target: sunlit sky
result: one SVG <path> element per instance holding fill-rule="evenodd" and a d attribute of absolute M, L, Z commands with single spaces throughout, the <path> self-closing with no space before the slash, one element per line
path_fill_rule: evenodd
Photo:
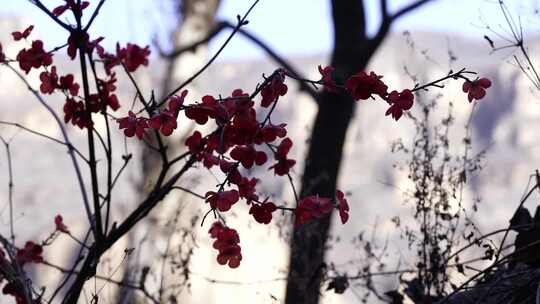
<path fill-rule="evenodd" d="M 310 54 L 319 54 L 327 52 L 331 49 L 332 39 L 330 8 L 330 1 L 316 0 L 261 0 L 250 16 L 250 23 L 246 29 L 251 31 L 270 44 L 280 53 L 289 55 Z M 105 47 L 113 47 L 117 41 L 123 43 L 131 41 L 143 44 L 150 44 L 154 35 L 158 32 L 163 37 L 173 13 L 169 5 L 171 0 L 107 0 L 93 28 L 93 36 L 107 36 Z M 436 31 L 460 33 L 481 39 L 487 31 L 481 28 L 484 20 L 494 27 L 504 23 L 496 0 L 434 0 L 433 2 L 399 20 L 392 29 L 397 31 L 410 30 Z M 65 33 L 27 0 L 4 0 L 0 9 L 0 16 L 10 15 L 23 16 L 28 23 L 35 24 L 39 31 L 38 35 L 47 35 L 48 40 L 55 44 L 62 44 L 66 38 Z M 258 49 L 239 37 L 235 37 L 222 55 L 222 59 L 239 59 L 256 58 L 264 55 Z M 531 29 L 531 23 L 538 26 L 540 18 L 535 12 L 539 5 L 539 0 L 506 1 L 513 5 L 512 10 L 519 13 L 526 28 Z M 237 14 L 243 14 L 254 0 L 223 0 L 219 13 L 220 18 L 234 21 Z M 368 0 L 369 25 L 372 32 L 378 23 L 378 0 Z M 409 0 L 391 0 L 391 10 L 395 10 L 412 1 Z M 216 49 L 228 33 L 224 33 L 212 43 L 212 50 Z M 44 4 L 54 7 L 63 2 L 60 0 L 44 0 Z M 95 5 L 99 1 L 91 0 L 91 4 Z"/>

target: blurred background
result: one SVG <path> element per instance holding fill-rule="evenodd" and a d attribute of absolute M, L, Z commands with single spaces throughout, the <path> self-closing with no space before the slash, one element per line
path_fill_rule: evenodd
<path fill-rule="evenodd" d="M 384 76 L 384 80 L 398 90 L 439 78 L 452 70 L 467 68 L 491 79 L 494 85 L 474 109 L 461 89 L 461 81 L 449 81 L 444 89 L 422 93 L 422 100 L 437 100 L 438 107 L 433 113 L 432 122 L 436 123 L 448 115 L 449 102 L 453 104 L 454 125 L 449 136 L 451 151 L 457 155 L 463 152 L 464 127 L 469 121 L 474 155 L 484 150 L 483 169 L 470 178 L 462 199 L 464 208 L 471 208 L 477 200 L 479 212 L 472 215 L 480 234 L 506 226 L 540 160 L 538 133 L 540 122 L 539 92 L 514 61 L 515 48 L 509 47 L 494 52 L 490 40 L 498 47 L 512 44 L 512 34 L 497 1 L 463 0 L 434 0 L 397 19 L 385 39 L 369 61 L 367 70 Z M 201 228 L 201 215 L 206 212 L 203 200 L 184 194 L 172 197 L 141 227 L 120 244 L 103 263 L 101 274 L 119 280 L 134 280 L 145 266 L 150 266 L 149 288 L 156 290 L 160 276 L 165 276 L 180 303 L 281 303 L 285 295 L 291 222 L 287 214 L 267 226 L 254 224 L 246 205 L 234 211 L 227 223 L 240 232 L 243 258 L 241 268 L 233 270 L 218 266 L 207 232 L 210 220 Z M 399 215 L 402 222 L 412 221 L 413 205 L 405 203 L 404 192 L 412 186 L 404 170 L 410 156 L 391 152 L 393 141 L 400 139 L 409 146 L 415 138 L 416 129 L 412 119 L 406 117 L 396 122 L 385 116 L 386 107 L 377 100 L 358 103 L 348 130 L 337 187 L 346 192 L 351 209 L 351 220 L 344 226 L 334 219 L 326 259 L 340 273 L 353 275 L 361 267 L 365 251 L 358 238 L 370 238 L 390 269 L 414 267 L 414 249 L 409 248 L 392 219 Z M 218 51 L 231 31 L 224 30 L 194 52 L 184 53 L 173 61 L 162 56 L 202 38 L 217 21 L 225 20 L 235 24 L 237 15 L 243 15 L 253 2 L 245 0 L 198 1 L 182 6 L 182 0 L 117 0 L 106 1 L 90 32 L 91 37 L 106 36 L 103 45 L 110 51 L 129 42 L 151 46 L 151 64 L 134 75 L 148 96 L 154 90 L 159 94 L 192 74 Z M 75 235 L 82 237 L 87 228 L 82 219 L 83 211 L 70 163 L 64 148 L 12 127 L 2 126 L 0 134 L 12 141 L 17 240 L 45 238 L 54 228 L 52 219 L 59 212 Z M 254 9 L 245 30 L 260 40 L 307 78 L 318 80 L 317 65 L 329 65 L 334 43 L 330 1 L 296 0 L 261 0 Z M 281 65 L 244 35 L 236 35 L 213 64 L 189 89 L 188 101 L 195 102 L 205 94 L 228 96 L 236 87 L 249 91 Z M 48 49 L 64 44 L 67 38 L 63 31 L 29 1 L 11 0 L 0 5 L 0 41 L 7 56 L 13 59 L 22 42 L 13 42 L 10 33 L 34 25 L 33 39 L 42 38 Z M 282 99 L 274 117 L 274 123 L 288 123 L 289 137 L 296 139 L 292 154 L 297 161 L 294 172 L 295 181 L 299 186 L 317 106 L 309 95 L 299 90 L 296 82 L 288 79 L 289 93 Z M 0 69 L 0 120 L 19 123 L 55 137 L 60 135 L 58 128 L 17 78 L 5 69 Z M 146 176 L 142 163 L 137 161 L 128 166 L 115 195 L 114 219 L 121 219 L 135 206 Z M 507 4 L 523 34 L 533 61 L 538 49 L 539 1 L 527 0 Z M 288 182 L 262 170 L 251 173 L 264 176 L 259 189 L 278 203 L 292 203 L 293 197 Z M 77 243 L 62 235 L 52 247 L 45 249 L 46 259 L 58 264 L 67 263 L 76 255 Z M 324 293 L 320 303 L 356 303 L 361 301 L 367 286 L 353 282 L 344 294 Z M 184 180 L 183 185 L 202 195 L 216 185 L 216 176 L 199 169 Z M 365 2 L 366 30 L 369 36 L 376 35 L 381 22 L 379 0 Z M 126 113 L 135 95 L 135 90 L 124 75 L 119 75 L 119 97 L 123 106 L 118 117 Z M 61 272 L 42 266 L 31 275 L 46 287 L 61 278 Z M 96 285 L 106 303 L 113 303 L 123 289 L 99 280 Z M 134 139 L 125 141 L 119 130 L 114 136 L 119 148 L 132 152 L 140 159 L 144 152 Z M 78 76 L 77 65 L 65 57 L 63 49 L 55 58 L 56 65 Z M 383 291 L 397 289 L 400 283 L 396 276 L 375 279 Z M 85 146 L 85 133 L 68 125 L 74 144 Z M 389 12 L 397 12 L 412 2 L 400 0 L 389 3 Z M 177 144 L 192 130 L 187 121 L 181 121 Z M 8 191 L 7 174 L 0 174 L 0 202 Z M 54 95 L 46 98 L 60 114 L 62 98 Z M 8 231 L 8 217 L 3 205 L 0 230 Z M 35 71 L 27 77 L 34 88 L 40 84 Z M 122 253 L 125 248 L 135 248 L 137 253 L 128 259 Z M 7 171 L 7 162 L 0 158 L 0 172 Z M 123 162 L 119 154 L 114 164 L 119 167 Z M 161 259 L 166 267 L 153 267 Z M 410 112 L 420 116 L 420 106 Z M 97 1 L 93 0 L 88 10 L 93 11 Z M 52 8 L 62 1 L 49 1 Z M 370 301 L 383 301 L 372 295 Z M 171 253 L 165 264 L 164 253 Z"/>

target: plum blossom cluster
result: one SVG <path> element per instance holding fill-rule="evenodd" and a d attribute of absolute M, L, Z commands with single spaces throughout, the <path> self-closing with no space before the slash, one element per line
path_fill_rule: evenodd
<path fill-rule="evenodd" d="M 56 230 L 49 238 L 40 245 L 32 241 L 27 241 L 23 248 L 13 248 L 14 256 L 11 262 L 4 250 L 0 249 L 0 284 L 5 278 L 8 281 L 1 290 L 3 294 L 14 297 L 17 303 L 27 303 L 25 295 L 25 289 L 20 280 L 14 278 L 14 274 L 18 273 L 17 267 L 23 268 L 26 264 L 27 265 L 44 263 L 43 252 L 44 245 L 49 244 L 50 239 L 54 237 L 56 232 L 65 233 L 69 234 L 68 228 L 64 223 L 61 215 L 57 215 L 54 220 Z M 41 303 L 37 298 L 33 303 Z"/>
<path fill-rule="evenodd" d="M 287 74 L 284 70 L 279 69 L 264 80 L 251 95 L 240 89 L 234 90 L 228 98 L 216 98 L 209 95 L 203 96 L 199 102 L 188 104 L 184 102 L 188 93 L 185 89 L 180 95 L 173 96 L 166 101 L 164 109 L 158 110 L 156 114 L 146 117 L 130 111 L 127 116 L 118 119 L 119 126 L 127 137 L 135 136 L 140 139 L 150 136 L 147 130 L 152 128 L 160 131 L 163 136 L 170 136 L 177 127 L 178 114 L 182 111 L 187 118 L 199 126 L 212 122 L 216 130 L 205 136 L 197 129 L 186 139 L 185 143 L 193 159 L 209 169 L 216 168 L 224 174 L 225 178 L 216 191 L 207 191 L 204 197 L 212 212 L 224 213 L 230 211 L 234 205 L 243 200 L 250 206 L 249 212 L 257 223 L 268 224 L 272 221 L 273 213 L 279 209 L 291 211 L 294 209 L 278 206 L 272 202 L 261 199 L 256 188 L 259 178 L 247 176 L 249 169 L 262 166 L 269 162 L 268 170 L 279 176 L 288 176 L 296 163 L 289 155 L 294 144 L 287 136 L 286 123 L 271 123 L 271 115 L 281 96 L 285 95 L 288 89 L 285 81 Z M 325 203 L 323 210 L 309 204 L 310 198 L 299 201 L 295 214 L 298 224 L 329 214 L 334 208 L 339 209 L 339 204 L 328 198 L 320 198 Z M 219 264 L 227 264 L 227 255 L 220 252 L 218 259 Z M 234 258 L 227 265 L 237 267 L 241 259 Z M 262 111 L 267 110 L 266 115 L 257 115 L 257 103 Z M 259 104 L 253 99 L 260 94 L 261 99 Z M 342 222 L 346 222 L 346 218 L 342 216 Z M 226 232 L 232 235 L 237 233 Z M 212 235 L 218 236 L 217 232 Z M 212 231 L 218 229 L 213 227 Z M 238 251 L 240 247 L 237 243 Z M 274 161 L 270 162 L 271 157 Z"/>
<path fill-rule="evenodd" d="M 11 33 L 13 41 L 23 46 L 11 57 L 7 57 L 0 43 L 0 63 L 8 65 L 13 69 L 17 66 L 24 74 L 38 73 L 40 83 L 38 92 L 45 95 L 58 94 L 65 98 L 63 105 L 64 123 L 70 123 L 80 128 L 92 129 L 93 123 L 92 114 L 97 113 L 105 114 L 108 110 L 115 111 L 120 108 L 120 102 L 116 95 L 116 73 L 112 70 L 116 67 L 123 67 L 128 73 L 133 72 L 142 66 L 148 65 L 149 47 L 140 47 L 134 44 L 129 44 L 125 47 L 117 46 L 115 53 L 108 53 L 100 45 L 102 37 L 93 40 L 81 29 L 70 27 L 66 45 L 48 51 L 42 40 L 31 38 L 34 27 L 30 26 L 23 30 Z M 35 296 L 25 280 L 25 269 L 27 265 L 44 263 L 43 250 L 45 246 L 50 245 L 54 238 L 62 233 L 66 234 L 73 238 L 61 215 L 54 217 L 55 231 L 44 241 L 40 244 L 28 240 L 21 249 L 8 242 L 3 242 L 0 251 L 0 282 L 5 281 L 2 290 L 3 294 L 14 297 L 17 303 L 42 303 L 40 298 L 33 300 Z M 73 60 L 79 53 L 91 67 L 92 74 L 86 76 L 95 83 L 95 94 L 86 89 L 84 96 L 80 96 L 80 87 L 75 74 L 62 74 L 54 63 L 54 55 L 63 48 L 67 48 L 67 54 Z M 53 9 L 52 14 L 58 16 L 71 9 L 75 15 L 80 14 L 90 4 L 86 1 L 64 0 L 65 4 Z M 98 73 L 95 64 L 103 63 L 105 72 L 103 76 Z M 152 127 L 161 122 L 152 121 Z"/>
<path fill-rule="evenodd" d="M 277 206 L 272 202 L 262 202 L 264 203 L 256 204 L 257 203 L 252 204 L 251 209 L 250 207 L 249 213 L 253 215 L 254 219 L 258 222 L 264 224 L 268 224 L 271 222 L 272 218 L 272 213 L 277 210 Z"/>
<path fill-rule="evenodd" d="M 90 3 L 87 1 L 65 0 L 64 0 L 65 4 L 55 7 L 52 11 L 53 14 L 58 17 L 68 10 L 70 10 L 77 14 L 81 14 L 84 9 L 88 7 Z"/>
<path fill-rule="evenodd" d="M 63 221 L 63 217 L 61 215 L 57 215 L 54 220 L 56 231 L 63 233 L 69 234 L 70 233 L 68 227 L 65 225 Z"/>
<path fill-rule="evenodd" d="M 42 70 L 39 75 L 41 93 L 48 94 L 59 92 L 65 96 L 65 102 L 63 108 L 65 123 L 70 123 L 82 129 L 93 127 L 92 113 L 98 113 L 105 112 L 108 108 L 116 112 L 120 107 L 120 103 L 116 94 L 116 75 L 112 68 L 123 66 L 129 72 L 135 72 L 139 67 L 148 65 L 148 58 L 150 51 L 148 46 L 143 48 L 129 42 L 125 48 L 117 44 L 116 53 L 107 53 L 100 44 L 103 36 L 91 41 L 87 33 L 73 31 L 67 41 L 67 52 L 72 61 L 76 57 L 78 49 L 83 49 L 91 56 L 95 53 L 104 66 L 106 74 L 103 78 L 94 72 L 97 92 L 86 97 L 79 96 L 80 85 L 76 82 L 74 74 L 58 75 L 57 67 L 53 65 L 53 59 L 54 53 L 45 50 L 43 40 L 28 41 L 34 27 L 30 26 L 21 32 L 17 31 L 12 33 L 14 41 L 26 41 L 31 45 L 19 51 L 16 57 L 20 69 L 29 74 L 32 69 Z M 65 4 L 56 8 L 53 13 L 58 16 L 68 9 L 81 11 L 88 6 L 88 2 L 83 1 L 79 8 L 77 1 L 67 0 Z M 162 126 L 156 117 L 151 126 L 155 127 L 159 126 L 166 134 L 168 125 Z M 0 62 L 4 62 L 6 58 L 0 45 Z"/>
<path fill-rule="evenodd" d="M 255 188 L 260 179 L 244 176 L 241 172 L 240 167 L 247 169 L 264 165 L 268 160 L 267 153 L 274 153 L 275 163 L 268 168 L 280 176 L 287 175 L 296 162 L 287 157 L 292 144 L 291 140 L 286 137 L 286 124 L 272 124 L 268 116 L 261 121 L 257 119 L 254 98 L 238 89 L 232 92 L 231 96 L 222 100 L 217 100 L 211 96 L 204 96 L 201 102 L 187 107 L 185 111 L 186 117 L 201 125 L 205 124 L 212 119 L 218 127 L 216 131 L 204 137 L 198 130 L 186 139 L 186 145 L 193 156 L 207 168 L 218 167 L 220 171 L 226 175 L 226 179 L 217 192 L 211 191 L 206 193 L 206 200 L 212 209 L 222 212 L 226 212 L 241 199 L 245 199 L 251 206 L 250 212 L 258 223 L 270 223 L 273 212 L 278 209 L 272 202 L 260 202 Z M 283 70 L 279 70 L 266 80 L 259 90 L 262 97 L 261 106 L 267 108 L 277 103 L 278 99 L 286 93 L 287 88 L 284 82 L 284 74 Z M 274 142 L 281 138 L 281 142 L 275 147 Z M 235 187 L 232 189 L 225 190 L 226 185 Z"/>
<path fill-rule="evenodd" d="M 125 136 L 130 137 L 136 136 L 140 140 L 147 136 L 148 136 L 147 129 L 153 129 L 159 131 L 163 136 L 170 136 L 177 127 L 177 121 L 179 113 L 183 105 L 184 99 L 188 93 L 185 89 L 180 96 L 175 95 L 169 99 L 167 108 L 160 111 L 149 118 L 146 118 L 141 116 L 137 117 L 137 115 L 131 111 L 128 112 L 128 116 L 117 120 L 120 129 L 123 129 Z"/>
<path fill-rule="evenodd" d="M 285 123 L 273 124 L 270 117 L 280 98 L 286 94 L 288 90 L 285 80 L 289 73 L 280 68 L 261 83 L 251 95 L 240 89 L 234 90 L 229 97 L 222 98 L 206 95 L 198 103 L 186 104 L 187 90 L 182 91 L 180 96 L 175 95 L 168 99 L 165 108 L 148 117 L 129 112 L 127 117 L 118 119 L 119 126 L 127 137 L 135 136 L 140 139 L 148 136 L 147 129 L 159 130 L 163 136 L 171 135 L 177 127 L 177 120 L 180 112 L 197 125 L 205 125 L 212 122 L 215 127 L 215 131 L 205 136 L 197 129 L 186 139 L 185 143 L 192 157 L 208 169 L 217 168 L 226 176 L 216 191 L 207 191 L 204 197 L 212 212 L 227 213 L 242 199 L 250 206 L 249 213 L 257 223 L 267 224 L 271 222 L 275 211 L 280 209 L 290 211 L 294 213 L 296 228 L 306 223 L 329 215 L 333 210 L 337 208 L 342 223 L 348 222 L 349 214 L 349 205 L 342 191 L 337 190 L 334 198 L 323 197 L 314 195 L 299 199 L 296 208 L 289 208 L 261 199 L 256 188 L 259 182 L 258 178 L 248 176 L 249 170 L 257 166 L 264 166 L 271 157 L 275 160 L 268 165 L 268 169 L 278 176 L 288 176 L 296 163 L 289 155 L 294 143 L 288 136 Z M 335 93 L 342 88 L 356 100 L 365 100 L 378 96 L 387 102 L 390 106 L 386 113 L 396 120 L 402 116 L 403 112 L 411 109 L 414 102 L 414 91 L 422 88 L 389 91 L 381 76 L 374 73 L 360 72 L 350 77 L 343 87 L 334 83 L 332 76 L 334 69 L 330 67 L 318 68 L 323 78 L 316 83 L 324 85 L 325 89 Z M 450 78 L 460 77 L 472 85 L 468 88 L 477 99 L 481 98 L 478 86 L 485 87 L 485 83 L 470 81 L 458 72 L 431 84 Z M 267 109 L 266 116 L 257 115 L 256 104 L 260 104 L 261 110 Z M 222 264 L 227 264 L 220 253 L 218 257 Z M 261 98 L 260 103 L 255 102 L 254 98 L 260 94 Z"/>
<path fill-rule="evenodd" d="M 118 127 L 126 137 L 135 137 L 140 140 L 171 135 L 178 129 L 178 121 L 181 113 L 197 125 L 213 124 L 214 132 L 204 135 L 197 129 L 184 141 L 191 159 L 208 169 L 220 170 L 224 178 L 214 191 L 207 191 L 203 197 L 211 212 L 219 213 L 219 219 L 241 201 L 245 201 L 254 220 L 262 224 L 270 224 L 276 210 L 291 211 L 294 216 L 296 227 L 329 215 L 336 209 L 343 224 L 348 221 L 350 208 L 343 192 L 338 189 L 333 198 L 314 195 L 296 199 L 296 208 L 280 206 L 263 197 L 256 189 L 261 179 L 250 175 L 251 169 L 264 166 L 276 176 L 290 176 L 296 162 L 290 155 L 294 143 L 287 135 L 286 124 L 272 121 L 271 116 L 279 101 L 289 91 L 285 81 L 287 77 L 292 77 L 286 70 L 279 69 L 266 78 L 250 95 L 238 88 L 225 98 L 207 95 L 194 103 L 187 103 L 188 90 L 183 90 L 177 95 L 172 95 L 161 103 L 147 103 L 141 98 L 145 111 L 128 111 L 127 116 L 116 118 Z M 34 26 L 30 26 L 22 31 L 12 33 L 13 40 L 28 43 L 17 54 L 16 61 L 23 72 L 28 74 L 34 69 L 39 71 L 40 89 L 41 94 L 61 94 L 66 98 L 63 105 L 64 121 L 82 129 L 93 129 L 93 114 L 103 114 L 120 109 L 121 104 L 116 92 L 117 88 L 116 68 L 121 67 L 129 74 L 148 64 L 149 48 L 129 43 L 123 48 L 118 43 L 114 52 L 107 52 L 100 44 L 104 37 L 91 39 L 85 30 L 71 29 L 66 45 L 67 56 L 73 60 L 79 55 L 87 57 L 92 68 L 95 93 L 86 90 L 80 97 L 80 86 L 74 74 L 60 74 L 54 63 L 54 51 L 47 51 L 42 41 L 29 39 Z M 319 81 L 307 81 L 316 84 L 320 84 L 330 93 L 346 92 L 355 100 L 366 100 L 378 96 L 390 105 L 385 114 L 398 121 L 403 113 L 411 109 L 414 103 L 414 92 L 450 78 L 465 80 L 463 91 L 468 94 L 469 101 L 482 99 L 491 83 L 486 77 L 470 81 L 462 72 L 452 73 L 434 82 L 409 89 L 389 91 L 389 87 L 377 73 L 362 71 L 349 77 L 342 86 L 334 82 L 334 67 L 318 67 L 322 77 Z M 218 221 L 212 225 L 209 232 L 214 241 L 213 247 L 218 251 L 217 262 L 232 268 L 238 267 L 242 259 L 239 233 Z M 21 264 L 42 262 L 42 246 L 30 242 L 16 252 Z M 51 12 L 58 17 L 68 10 L 79 16 L 88 5 L 87 1 L 65 0 Z M 70 233 L 59 214 L 54 220 L 57 233 Z M 94 67 L 98 63 L 103 65 L 104 75 L 99 75 Z M 0 62 L 8 62 L 0 44 Z M 17 297 L 21 296 L 12 285 L 7 291 Z M 255 101 L 260 94 L 260 101 Z"/>
<path fill-rule="evenodd" d="M 334 208 L 338 208 L 341 221 L 344 225 L 348 221 L 349 215 L 349 206 L 344 194 L 341 190 L 336 190 L 336 197 L 337 205 L 329 198 L 321 197 L 317 195 L 305 197 L 299 202 L 298 206 L 295 210 L 295 225 L 298 226 L 316 218 L 321 218 L 330 213 Z"/>
<path fill-rule="evenodd" d="M 3 294 L 14 297 L 17 303 L 26 303 L 25 288 L 24 290 L 23 282 L 12 278 L 17 272 L 16 268 L 19 267 L 21 268 L 29 264 L 38 264 L 43 262 L 43 247 L 31 241 L 26 241 L 24 248 L 15 248 L 15 255 L 11 263 L 3 250 L 0 249 L 0 282 L 7 278 L 8 281 L 1 290 Z"/>
<path fill-rule="evenodd" d="M 239 266 L 242 259 L 241 251 L 241 247 L 239 246 L 240 240 L 239 236 L 236 230 L 224 226 L 219 222 L 215 222 L 212 226 L 209 231 L 211 238 L 216 239 L 213 244 L 213 248 L 219 251 L 217 258 L 218 263 L 222 265 L 228 264 L 228 266 L 232 268 L 236 268 Z"/>
<path fill-rule="evenodd" d="M 35 40 L 31 42 L 30 47 L 21 49 L 17 55 L 16 59 L 19 63 L 19 67 L 27 74 L 29 73 L 32 68 L 37 69 L 41 67 L 46 67 L 51 65 L 53 61 L 53 55 L 45 51 L 43 43 L 41 40 Z M 21 33 L 17 32 L 11 33 L 15 41 L 18 41 L 24 38 L 25 39 L 29 36 L 32 30 L 32 27 L 29 27 Z"/>
<path fill-rule="evenodd" d="M 348 78 L 343 86 L 336 84 L 333 77 L 334 67 L 328 67 L 322 68 L 320 65 L 318 69 L 322 77 L 320 80 L 312 83 L 322 85 L 326 91 L 333 93 L 338 93 L 340 88 L 346 91 L 356 101 L 369 99 L 378 96 L 387 102 L 389 107 L 384 115 L 390 116 L 397 121 L 401 118 L 404 112 L 410 110 L 414 103 L 414 92 L 432 86 L 438 86 L 438 83 L 451 78 L 455 79 L 460 78 L 464 80 L 463 87 L 463 91 L 468 94 L 468 98 L 469 102 L 482 99 L 486 94 L 486 89 L 491 86 L 491 81 L 485 77 L 474 80 L 469 79 L 462 74 L 469 73 L 464 70 L 455 73 L 449 73 L 447 76 L 423 86 L 417 86 L 412 89 L 405 89 L 400 92 L 396 90 L 388 92 L 388 85 L 382 81 L 383 76 L 377 74 L 373 72 L 367 73 L 363 71 L 357 73 Z"/>
<path fill-rule="evenodd" d="M 474 100 L 479 100 L 483 98 L 486 94 L 486 89 L 487 89 L 492 86 L 491 85 L 491 81 L 489 79 L 485 78 L 481 78 L 473 81 L 468 81 L 464 82 L 462 87 L 463 91 L 463 92 L 468 93 L 468 99 L 470 103 Z"/>

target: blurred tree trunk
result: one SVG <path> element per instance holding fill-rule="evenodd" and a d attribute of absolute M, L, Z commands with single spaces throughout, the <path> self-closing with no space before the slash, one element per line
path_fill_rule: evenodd
<path fill-rule="evenodd" d="M 176 50 L 192 44 L 206 36 L 215 27 L 215 18 L 221 0 L 176 0 L 178 16 L 178 21 L 171 36 L 171 49 Z M 206 58 L 207 54 L 206 45 L 202 45 L 191 52 L 186 52 L 179 56 L 163 58 L 166 62 L 161 79 L 162 83 L 157 97 L 161 96 L 165 96 L 177 85 L 183 80 L 191 76 L 200 65 Z M 141 196 L 145 197 L 150 190 L 148 187 L 154 185 L 161 168 L 161 159 L 157 153 L 146 146 L 142 144 L 142 179 L 139 186 Z M 162 137 L 163 144 L 168 147 L 168 152 L 169 156 L 174 154 L 184 148 L 183 141 L 177 136 L 171 136 L 167 137 Z M 134 290 L 120 290 L 120 299 L 125 299 L 129 302 L 132 298 L 130 293 Z M 134 248 L 141 242 L 130 232 L 130 239 Z M 138 229 L 147 233 L 149 229 L 155 230 L 160 228 L 152 225 Z M 137 278 L 130 278 L 131 273 L 127 270 L 126 275 L 126 279 L 130 281 L 137 280 Z M 138 263 L 141 261 L 130 260 L 128 264 Z M 154 237 L 158 237 L 159 233 L 154 233 Z M 163 295 L 160 289 L 160 297 Z M 127 264 L 127 268 L 131 267 Z"/>
<path fill-rule="evenodd" d="M 200 40 L 211 32 L 215 25 L 216 16 L 221 0 L 177 0 L 178 4 L 179 20 L 178 25 L 171 38 L 172 42 L 172 49 L 175 50 L 179 49 Z M 167 67 L 164 77 L 164 84 L 162 88 L 162 95 L 166 94 L 172 89 L 171 85 L 192 75 L 195 68 L 194 66 L 182 67 L 180 63 L 187 58 L 197 57 L 201 59 L 206 59 L 207 49 L 203 46 L 198 48 L 194 52 L 185 54 L 184 56 L 177 56 L 168 60 Z M 187 71 L 183 72 L 184 67 Z"/>
<path fill-rule="evenodd" d="M 355 110 L 355 103 L 347 93 L 333 94 L 323 92 L 319 99 L 319 106 L 313 126 L 302 181 L 301 197 L 317 194 L 326 197 L 334 197 L 345 140 L 348 127 Z M 386 0 L 381 0 L 380 5 L 382 21 L 376 34 L 372 37 L 368 37 L 366 30 L 366 12 L 363 0 L 331 0 L 334 31 L 334 44 L 330 65 L 335 68 L 338 82 L 342 83 L 353 74 L 365 69 L 370 60 L 387 35 L 392 22 L 406 13 L 416 9 L 430 0 L 415 1 L 393 14 L 389 14 Z M 325 266 L 324 261 L 325 247 L 330 226 L 330 217 L 326 217 L 318 221 L 312 221 L 295 230 L 290 247 L 290 262 L 286 293 L 286 304 L 318 303 L 321 278 Z"/>
<path fill-rule="evenodd" d="M 206 36 L 214 28 L 216 14 L 221 0 L 177 0 L 178 4 L 178 8 L 179 22 L 171 38 L 171 49 L 176 50 L 192 44 Z M 165 96 L 174 86 L 193 74 L 197 66 L 197 62 L 206 59 L 207 49 L 204 47 L 199 47 L 193 52 L 187 52 L 181 55 L 167 58 L 166 65 L 162 79 L 162 83 L 160 95 Z M 142 158 L 143 170 L 142 191 L 147 192 L 147 185 L 153 185 L 157 177 L 160 167 L 160 159 L 158 155 L 145 147 Z M 169 153 L 176 151 L 180 148 L 181 142 L 174 136 L 163 137 L 164 144 L 169 147 Z"/>

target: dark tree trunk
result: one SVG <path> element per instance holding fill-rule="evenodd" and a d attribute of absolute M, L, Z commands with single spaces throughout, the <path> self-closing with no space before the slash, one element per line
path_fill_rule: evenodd
<path fill-rule="evenodd" d="M 305 163 L 304 174 L 302 180 L 302 197 L 315 194 L 327 197 L 334 196 L 347 130 L 355 109 L 355 102 L 346 94 L 333 94 L 324 92 L 321 97 L 310 140 L 310 146 Z M 293 241 L 291 245 L 291 255 L 286 299 L 286 303 L 318 303 L 321 280 L 321 273 L 324 263 L 325 244 L 327 239 L 330 226 L 330 216 L 318 221 L 313 221 L 294 232 Z M 367 53 L 367 41 L 365 33 L 364 8 L 361 1 L 355 0 L 332 0 L 335 32 L 335 41 L 331 64 L 336 70 L 336 74 L 341 82 L 356 72 L 364 69 L 371 55 Z"/>
<path fill-rule="evenodd" d="M 319 100 L 319 105 L 310 139 L 310 145 L 306 160 L 302 182 L 301 197 L 317 194 L 326 197 L 334 197 L 347 130 L 355 111 L 355 103 L 347 93 L 335 94 L 323 92 Z M 392 16 L 388 14 L 386 3 L 381 7 L 383 19 L 378 31 L 374 37 L 368 38 L 366 32 L 366 16 L 363 0 L 331 0 L 335 42 L 330 65 L 334 67 L 338 82 L 342 83 L 353 74 L 365 69 L 369 61 L 389 31 L 392 21 L 407 12 L 430 0 L 418 1 Z M 290 248 L 290 262 L 286 293 L 286 304 L 318 303 L 322 272 L 325 266 L 324 261 L 325 248 L 330 226 L 330 216 L 318 221 L 313 221 L 295 230 Z"/>

